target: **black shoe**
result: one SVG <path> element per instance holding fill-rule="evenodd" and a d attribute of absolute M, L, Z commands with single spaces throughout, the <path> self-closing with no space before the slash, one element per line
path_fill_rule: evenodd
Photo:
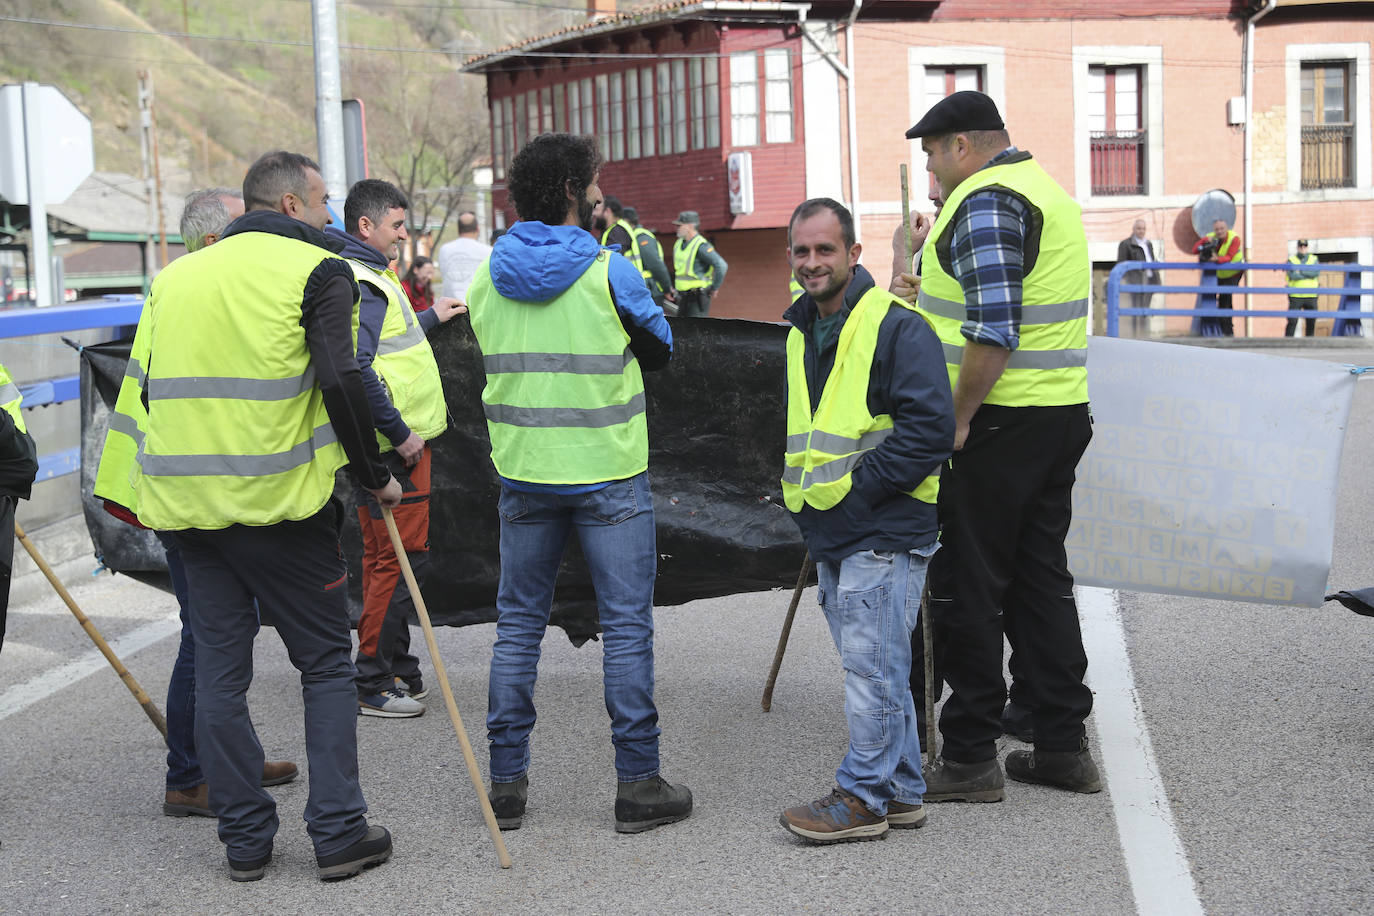
<path fill-rule="evenodd" d="M 365 868 L 381 864 L 389 859 L 393 850 L 391 836 L 385 827 L 371 825 L 363 838 L 342 850 L 327 856 L 316 856 L 320 880 L 337 880 L 351 877 L 358 874 Z"/>
<path fill-rule="evenodd" d="M 489 796 L 490 802 L 499 830 L 516 830 L 520 828 L 527 801 L 528 791 L 528 777 L 524 776 L 513 782 L 493 782 Z"/>
<path fill-rule="evenodd" d="M 617 795 L 615 805 L 615 831 L 623 833 L 637 833 L 684 819 L 690 815 L 693 803 L 691 791 L 683 786 L 673 787 L 658 775 L 645 780 L 618 783 Z"/>
<path fill-rule="evenodd" d="M 1029 744 L 1034 744 L 1033 712 L 1026 708 L 1009 702 L 1005 707 L 1001 715 L 1001 721 L 1003 733 Z"/>
<path fill-rule="evenodd" d="M 237 860 L 231 857 L 228 858 L 230 879 L 236 882 L 249 882 L 259 880 L 263 878 L 266 866 L 271 862 L 271 851 L 258 858 L 246 860 Z"/>
<path fill-rule="evenodd" d="M 923 799 L 926 803 L 954 801 L 985 802 L 998 802 L 1004 799 L 1004 778 L 996 758 L 976 763 L 964 763 L 940 757 L 932 768 L 924 773 L 926 792 Z"/>
<path fill-rule="evenodd" d="M 1009 753 L 1006 759 L 1006 772 L 1011 778 L 1021 782 L 1046 785 L 1070 791 L 1088 794 L 1099 792 L 1102 787 L 1101 777 L 1084 739 L 1081 743 L 1079 750 L 1071 752 L 1053 752 L 1036 749 L 1029 751 L 1020 750 Z"/>

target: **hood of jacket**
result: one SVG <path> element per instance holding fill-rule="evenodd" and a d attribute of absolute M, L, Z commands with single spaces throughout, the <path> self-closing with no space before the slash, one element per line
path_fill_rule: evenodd
<path fill-rule="evenodd" d="M 331 225 L 325 227 L 324 234 L 333 246 L 340 246 L 335 249 L 341 257 L 359 261 L 378 271 L 386 270 L 390 261 L 385 255 L 366 243 L 346 233 Z"/>
<path fill-rule="evenodd" d="M 537 221 L 520 221 L 498 239 L 490 257 L 489 271 L 492 282 L 498 293 L 505 298 L 528 302 L 548 302 L 564 292 L 583 274 L 602 248 L 591 234 L 577 226 L 551 225 Z"/>

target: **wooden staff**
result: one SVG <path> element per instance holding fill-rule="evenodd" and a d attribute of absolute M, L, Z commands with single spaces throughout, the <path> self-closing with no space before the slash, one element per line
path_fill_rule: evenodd
<path fill-rule="evenodd" d="M 511 868 L 511 859 L 502 838 L 454 697 L 452 693 L 427 610 L 391 510 L 383 505 L 382 514 L 405 580 L 415 605 L 439 685 L 462 751 L 471 781 L 478 796 L 483 816 L 495 846 L 501 868 Z"/>
<path fill-rule="evenodd" d="M 16 521 L 13 527 L 17 538 L 58 594 L 63 600 L 96 646 L 105 657 L 142 707 L 144 711 L 165 740 L 167 735 L 167 727 L 164 717 L 150 698 L 113 652 L 96 627 L 81 610 L 67 590 Z"/>
<path fill-rule="evenodd" d="M 771 710 L 772 696 L 782 660 L 785 653 L 795 615 L 803 592 L 806 586 L 813 564 L 808 551 L 805 556 L 784 622 L 769 675 L 765 687 L 762 700 L 762 709 L 766 712 Z"/>

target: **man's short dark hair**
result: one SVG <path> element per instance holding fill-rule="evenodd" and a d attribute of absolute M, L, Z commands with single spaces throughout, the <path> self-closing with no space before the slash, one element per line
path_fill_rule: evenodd
<path fill-rule="evenodd" d="M 231 188 L 217 187 L 194 191 L 186 196 L 179 224 L 179 233 L 188 252 L 194 252 L 204 247 L 206 235 L 222 236 L 230 221 L 230 213 L 222 198 L 239 198 L 240 192 Z"/>
<path fill-rule="evenodd" d="M 618 198 L 612 195 L 608 195 L 603 198 L 604 207 L 615 215 L 617 219 L 622 218 L 624 209 Z"/>
<path fill-rule="evenodd" d="M 788 242 L 790 247 L 793 226 L 799 221 L 810 217 L 825 209 L 833 212 L 839 221 L 846 250 L 852 247 L 856 241 L 854 222 L 851 212 L 843 205 L 834 199 L 824 197 L 806 200 L 797 206 L 789 220 L 788 229 Z"/>
<path fill-rule="evenodd" d="M 378 179 L 362 179 L 355 183 L 349 191 L 344 206 L 344 229 L 351 234 L 356 234 L 360 219 L 367 216 L 374 225 L 380 225 L 385 219 L 390 210 L 396 208 L 407 209 L 409 205 L 404 193 L 392 183 Z"/>
<path fill-rule="evenodd" d="M 569 211 L 569 192 L 576 202 L 584 199 L 587 190 L 600 170 L 602 161 L 595 138 L 564 133 L 548 133 L 536 137 L 517 152 L 511 164 L 508 177 L 508 190 L 520 220 L 543 222 L 550 225 L 563 225 Z"/>
<path fill-rule="evenodd" d="M 457 226 L 459 234 L 476 234 L 479 230 L 476 215 L 473 211 L 463 211 L 458 216 Z"/>
<path fill-rule="evenodd" d="M 244 178 L 242 196 L 247 210 L 276 209 L 283 195 L 289 192 L 304 200 L 308 197 L 309 171 L 320 172 L 319 164 L 301 154 L 279 150 L 264 154 L 249 169 Z"/>

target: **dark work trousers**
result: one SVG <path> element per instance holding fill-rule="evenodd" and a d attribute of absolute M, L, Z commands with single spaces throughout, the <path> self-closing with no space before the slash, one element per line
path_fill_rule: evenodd
<path fill-rule="evenodd" d="M 1302 296 L 1288 295 L 1288 308 L 1293 311 L 1300 310 L 1316 311 L 1317 300 L 1316 296 Z M 1304 328 L 1304 336 L 1308 338 L 1315 337 L 1316 318 L 1303 318 Z M 1285 337 L 1293 337 L 1298 323 L 1299 319 L 1290 317 L 1286 320 Z"/>
<path fill-rule="evenodd" d="M 994 758 L 1007 691 L 1003 674 L 1003 634 L 1013 647 L 1020 703 L 1033 709 L 1037 748 L 1048 751 L 1078 750 L 1093 697 L 1083 681 L 1087 666 L 1064 545 L 1071 518 L 1071 492 L 1077 464 L 1091 438 L 1091 420 L 1087 404 L 1064 407 L 1022 408 L 983 406 L 974 416 L 967 441 L 942 474 L 940 495 L 941 547 L 930 567 L 930 602 L 937 670 L 951 689 L 940 716 L 944 758 L 969 764 Z"/>
<path fill-rule="evenodd" d="M 1227 278 L 1218 277 L 1217 281 L 1218 287 L 1234 287 L 1238 286 L 1243 275 L 1238 274 Z M 1217 307 L 1221 309 L 1233 309 L 1232 293 L 1218 293 L 1217 302 Z M 1233 319 L 1229 316 L 1218 319 L 1224 336 L 1234 336 Z"/>
<path fill-rule="evenodd" d="M 410 619 L 415 616 L 415 605 L 394 550 L 379 505 L 370 492 L 355 483 L 354 494 L 363 540 L 363 610 L 358 624 L 357 693 L 363 697 L 394 689 L 393 677 L 400 677 L 415 689 L 422 683 L 418 658 L 410 652 Z M 393 510 L 393 517 L 418 584 L 423 587 L 429 559 L 429 523 L 431 448 L 426 445 L 417 464 L 409 469 L 395 451 L 384 453 L 383 460 L 404 491 L 400 505 Z"/>
<path fill-rule="evenodd" d="M 711 291 L 706 288 L 697 288 L 680 292 L 678 296 L 678 317 L 709 317 L 711 298 Z"/>
<path fill-rule="evenodd" d="M 209 804 L 219 817 L 218 833 L 231 859 L 248 860 L 270 853 L 278 823 L 274 798 L 261 787 L 264 754 L 249 717 L 245 698 L 252 679 L 254 638 L 258 630 L 258 602 L 264 616 L 273 621 L 294 666 L 301 672 L 310 794 L 303 814 L 317 855 L 331 855 L 362 839 L 368 828 L 358 776 L 356 733 L 357 707 L 346 596 L 347 570 L 339 545 L 343 506 L 332 497 L 320 511 L 305 520 L 258 527 L 236 525 L 220 530 L 189 529 L 173 535 L 183 561 L 189 592 L 189 615 L 196 646 L 196 744 L 209 789 Z"/>

